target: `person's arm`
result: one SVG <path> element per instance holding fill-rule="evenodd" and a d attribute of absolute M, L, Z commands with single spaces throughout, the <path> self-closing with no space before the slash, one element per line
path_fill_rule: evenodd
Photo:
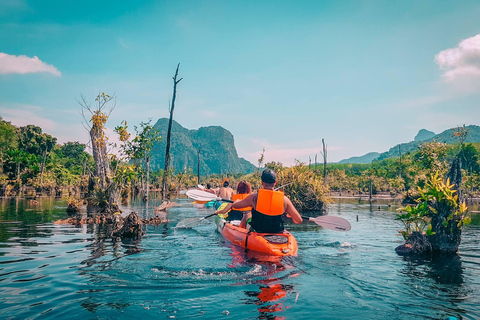
<path fill-rule="evenodd" d="M 228 212 L 232 207 L 233 204 L 232 203 L 228 203 L 225 207 L 224 209 L 215 211 L 214 214 L 224 214 Z"/>
<path fill-rule="evenodd" d="M 294 206 L 292 202 L 286 197 L 285 196 L 286 211 L 288 216 L 293 219 L 293 221 L 297 224 L 299 224 L 303 222 L 303 220 L 301 216 Z"/>
<path fill-rule="evenodd" d="M 253 202 L 254 194 L 250 194 L 249 196 L 242 200 L 236 201 L 232 204 L 232 208 L 238 208 L 253 207 L 254 203 Z"/>

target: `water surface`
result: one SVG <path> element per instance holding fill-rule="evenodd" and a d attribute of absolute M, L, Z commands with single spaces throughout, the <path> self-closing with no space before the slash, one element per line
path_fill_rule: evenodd
<path fill-rule="evenodd" d="M 458 256 L 440 257 L 432 259 L 410 259 L 395 255 L 394 248 L 404 242 L 397 232 L 403 225 L 394 219 L 396 204 L 376 203 L 372 206 L 366 202 L 338 200 L 328 208 L 328 214 L 347 218 L 353 226 L 351 231 L 343 233 L 323 229 L 313 224 L 287 225 L 299 243 L 299 256 L 280 259 L 259 256 L 230 245 L 215 230 L 212 219 L 192 229 L 173 229 L 179 220 L 211 214 L 211 209 L 195 208 L 188 199 L 176 199 L 178 206 L 169 209 L 169 223 L 158 226 L 148 226 L 143 239 L 135 242 L 117 242 L 105 236 L 106 229 L 96 226 L 53 225 L 53 221 L 66 217 L 64 201 L 52 198 L 43 198 L 37 203 L 23 199 L 0 199 L 0 307 L 2 318 L 23 319 L 71 318 L 76 319 L 128 319 L 146 317 L 164 319 L 311 319 L 315 318 L 334 319 L 445 319 L 450 316 L 460 319 L 480 319 L 480 289 L 480 219 L 474 215 L 474 223 L 466 228 Z M 147 209 L 141 202 L 134 202 L 125 211 L 135 210 L 145 217 L 152 216 L 151 208 L 159 204 L 154 198 Z"/>

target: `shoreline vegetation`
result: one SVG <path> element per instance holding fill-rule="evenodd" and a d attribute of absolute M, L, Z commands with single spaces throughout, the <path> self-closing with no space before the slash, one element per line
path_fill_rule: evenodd
<path fill-rule="evenodd" d="M 132 139 L 125 121 L 115 129 L 122 142 L 120 155 L 106 154 L 108 137 L 104 136 L 102 128 L 95 128 L 97 136 L 91 140 L 98 143 L 97 151 L 103 148 L 103 155 L 97 155 L 97 161 L 86 151 L 87 145 L 76 142 L 67 142 L 62 145 L 58 144 L 56 138 L 42 132 L 42 128 L 32 125 L 17 127 L 0 118 L 0 197 L 17 196 L 34 197 L 49 196 L 83 199 L 91 203 L 95 200 L 114 202 L 126 201 L 130 195 L 145 197 L 147 190 L 163 192 L 165 184 L 168 201 L 168 194 L 193 187 L 201 183 L 218 187 L 224 178 L 230 177 L 232 187 L 240 180 L 247 180 L 257 189 L 261 186 L 258 172 L 264 167 L 269 167 L 279 172 L 278 186 L 289 184 L 283 188 L 284 193 L 294 198 L 301 211 L 322 211 L 322 202 L 328 202 L 328 198 L 343 197 L 365 199 L 400 199 L 407 203 L 414 203 L 419 195 L 418 189 L 424 186 L 428 177 L 436 171 L 445 176 L 449 166 L 456 158 L 460 159 L 462 177 L 461 186 L 462 198 L 467 202 L 477 201 L 480 197 L 480 144 L 458 142 L 453 145 L 437 142 L 424 143 L 414 152 L 365 164 L 346 164 L 308 165 L 299 162 L 289 168 L 274 162 L 263 164 L 263 159 L 259 159 L 257 172 L 250 174 L 230 174 L 203 176 L 192 168 L 187 168 L 182 172 L 168 171 L 164 176 L 164 170 L 150 171 L 148 165 L 152 142 L 161 139 L 149 123 L 142 123 L 140 128 L 135 127 L 135 133 Z M 107 195 L 97 192 L 103 178 L 103 193 L 110 184 L 116 191 L 116 199 L 98 199 Z M 91 110 L 93 122 L 103 126 L 107 118 L 99 106 L 99 110 Z M 112 97 L 100 94 L 97 98 L 102 103 L 108 103 Z M 461 127 L 457 130 L 465 137 L 468 132 L 461 133 Z M 103 161 L 101 167 L 97 163 L 99 158 Z M 100 180 L 98 172 L 100 168 L 102 172 Z"/>

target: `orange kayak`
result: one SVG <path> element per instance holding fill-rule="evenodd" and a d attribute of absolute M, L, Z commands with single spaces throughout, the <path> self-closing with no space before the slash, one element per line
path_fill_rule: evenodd
<path fill-rule="evenodd" d="M 233 244 L 244 248 L 248 250 L 252 250 L 277 256 L 289 256 L 296 255 L 298 247 L 295 237 L 287 231 L 280 233 L 259 233 L 235 226 L 224 219 L 223 215 L 216 215 L 215 220 L 217 225 L 217 229 L 222 235 L 226 239 Z"/>

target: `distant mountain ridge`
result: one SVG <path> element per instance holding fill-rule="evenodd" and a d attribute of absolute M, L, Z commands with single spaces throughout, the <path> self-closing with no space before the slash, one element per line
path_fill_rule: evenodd
<path fill-rule="evenodd" d="M 256 167 L 252 164 L 243 158 L 239 158 L 234 143 L 234 137 L 229 131 L 219 126 L 202 127 L 197 130 L 190 130 L 185 128 L 173 120 L 170 150 L 170 156 L 172 168 L 177 172 L 182 172 L 191 168 L 195 174 L 197 171 L 198 150 L 200 150 L 200 175 L 231 173 L 249 173 L 254 171 Z M 165 157 L 166 141 L 168 126 L 168 118 L 160 118 L 154 126 L 160 133 L 162 140 L 153 146 L 151 160 L 151 166 L 152 170 L 164 169 Z"/>
<path fill-rule="evenodd" d="M 417 134 L 414 139 L 414 141 L 422 141 L 427 140 L 434 137 L 436 134 L 433 132 L 425 129 L 421 129 Z"/>
<path fill-rule="evenodd" d="M 453 134 L 457 128 L 452 128 L 446 130 L 439 134 L 436 134 L 430 131 L 423 129 L 419 131 L 414 140 L 406 143 L 398 144 L 391 148 L 387 151 L 380 154 L 369 162 L 352 162 L 355 161 L 366 161 L 371 158 L 371 152 L 363 156 L 355 157 L 342 160 L 338 163 L 369 163 L 375 160 L 382 160 L 387 158 L 396 157 L 409 152 L 415 151 L 418 147 L 427 142 L 435 141 L 450 144 L 458 143 L 460 141 Z M 469 130 L 464 143 L 476 143 L 480 142 L 480 126 L 474 125 L 471 125 L 464 127 Z"/>
<path fill-rule="evenodd" d="M 353 157 L 339 161 L 338 163 L 342 164 L 343 163 L 350 163 L 363 164 L 370 163 L 380 155 L 380 153 L 376 152 L 371 152 L 361 156 Z"/>

